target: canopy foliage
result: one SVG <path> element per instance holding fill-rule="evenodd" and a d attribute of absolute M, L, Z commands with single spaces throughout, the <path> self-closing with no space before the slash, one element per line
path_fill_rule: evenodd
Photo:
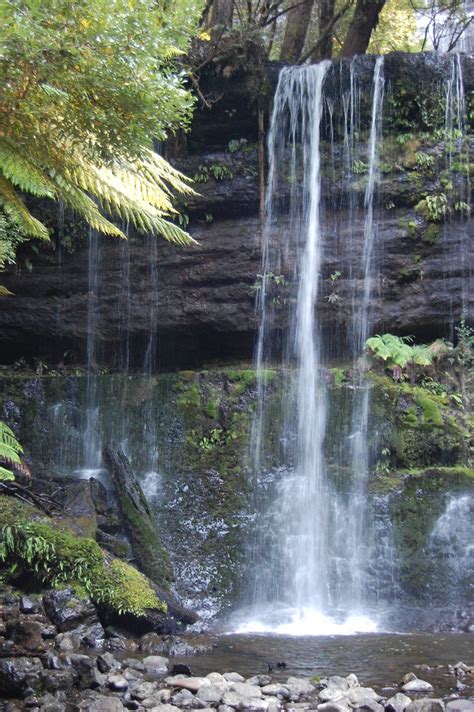
<path fill-rule="evenodd" d="M 60 199 L 99 232 L 124 237 L 123 233 L 107 216 L 116 216 L 144 231 L 162 235 L 169 240 L 184 242 L 191 240 L 187 234 L 166 219 L 173 211 L 171 193 L 190 191 L 187 180 L 152 151 L 154 140 L 164 140 L 171 131 L 188 127 L 194 99 L 184 85 L 185 77 L 175 59 L 186 51 L 200 14 L 200 0 L 178 0 L 171 4 L 144 0 L 0 0 L 0 204 L 9 222 L 26 235 L 47 239 L 48 232 L 23 201 L 25 192 L 42 198 Z M 0 261 L 12 258 L 12 244 L 0 250 Z"/>

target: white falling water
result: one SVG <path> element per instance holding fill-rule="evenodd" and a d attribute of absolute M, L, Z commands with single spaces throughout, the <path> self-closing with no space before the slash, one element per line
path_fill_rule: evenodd
<path fill-rule="evenodd" d="M 300 254 L 293 277 L 295 285 L 292 335 L 287 345 L 280 347 L 287 377 L 286 427 L 282 437 L 287 460 L 269 520 L 273 529 L 273 542 L 267 556 L 270 572 L 257 571 L 252 608 L 245 613 L 246 621 L 237 628 L 241 632 L 268 632 L 292 634 L 332 634 L 375 630 L 375 623 L 360 609 L 359 581 L 352 568 L 361 565 L 359 554 L 363 544 L 363 532 L 360 520 L 361 482 L 366 482 L 368 469 L 365 442 L 358 445 L 357 482 L 349 504 L 342 499 L 328 475 L 324 452 L 327 408 L 326 377 L 321 361 L 321 335 L 317 303 L 320 296 L 320 274 L 323 254 L 321 176 L 322 167 L 321 124 L 325 99 L 324 85 L 331 63 L 323 62 L 310 67 L 285 69 L 281 73 L 275 97 L 269 140 L 269 174 L 264 241 L 263 277 L 260 295 L 260 329 L 257 347 L 257 367 L 260 374 L 275 357 L 272 329 L 275 317 L 275 307 L 271 295 L 275 275 L 284 268 L 289 252 Z M 374 77 L 373 117 L 369 142 L 369 174 L 365 202 L 366 220 L 362 261 L 364 292 L 358 317 L 359 345 L 368 337 L 374 233 L 373 207 L 377 164 L 377 145 L 383 96 L 383 61 L 376 61 Z M 259 402 L 254 426 L 255 468 L 257 472 L 264 464 L 264 442 L 266 383 L 263 376 L 259 381 Z M 290 214 L 279 250 L 275 246 L 275 235 L 280 233 L 278 202 L 286 183 L 290 182 Z M 366 435 L 368 407 L 365 391 L 359 416 L 363 419 L 362 436 Z M 327 102 L 331 122 L 332 104 Z M 355 108 L 346 107 L 346 115 Z"/>
<path fill-rule="evenodd" d="M 474 582 L 474 503 L 471 495 L 465 494 L 450 498 L 444 511 L 438 519 L 432 531 L 429 541 L 428 554 L 434 557 L 436 561 L 436 576 L 442 578 L 444 600 L 448 601 L 457 599 L 463 591 L 467 598 L 472 598 Z"/>

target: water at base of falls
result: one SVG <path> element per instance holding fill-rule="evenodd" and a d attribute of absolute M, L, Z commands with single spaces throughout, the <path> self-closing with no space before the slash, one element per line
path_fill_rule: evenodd
<path fill-rule="evenodd" d="M 271 611 L 264 612 L 260 611 L 240 611 L 240 616 L 246 617 L 242 622 L 236 621 L 230 624 L 230 632 L 239 634 L 254 633 L 266 633 L 278 635 L 300 636 L 351 635 L 359 633 L 370 633 L 378 631 L 378 624 L 368 616 L 355 614 L 339 617 L 326 614 L 317 609 L 306 607 L 299 608 L 287 607 L 279 608 L 276 604 Z"/>

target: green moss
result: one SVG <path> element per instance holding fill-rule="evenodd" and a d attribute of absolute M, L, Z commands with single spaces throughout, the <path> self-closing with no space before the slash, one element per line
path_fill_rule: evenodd
<path fill-rule="evenodd" d="M 2 519 L 3 528 L 0 534 L 0 560 L 3 578 L 13 581 L 20 576 L 28 576 L 30 584 L 36 581 L 38 587 L 49 586 L 55 587 L 68 586 L 73 588 L 78 595 L 88 595 L 95 604 L 104 605 L 118 614 L 131 613 L 138 616 L 144 615 L 147 608 L 166 610 L 166 606 L 158 598 L 145 577 L 130 565 L 116 559 L 109 560 L 95 540 L 74 535 L 34 508 L 0 496 L 0 512 L 5 515 Z"/>
<path fill-rule="evenodd" d="M 443 419 L 438 404 L 431 396 L 417 392 L 414 396 L 415 402 L 423 409 L 423 414 L 422 421 L 424 425 L 428 425 L 443 426 Z"/>
<path fill-rule="evenodd" d="M 217 397 L 212 399 L 208 400 L 204 408 L 205 414 L 210 418 L 217 421 L 219 418 L 219 400 Z"/>

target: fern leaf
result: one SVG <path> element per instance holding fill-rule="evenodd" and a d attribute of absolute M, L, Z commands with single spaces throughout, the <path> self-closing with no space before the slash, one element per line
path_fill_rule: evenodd
<path fill-rule="evenodd" d="M 49 235 L 46 227 L 40 221 L 33 217 L 7 178 L 0 174 L 0 204 L 13 223 L 19 227 L 28 235 L 49 241 Z"/>
<path fill-rule="evenodd" d="M 0 481 L 14 481 L 15 477 L 13 473 L 9 470 L 1 466 L 0 467 Z"/>
<path fill-rule="evenodd" d="M 19 188 L 36 196 L 54 198 L 55 196 L 54 187 L 48 177 L 30 160 L 22 156 L 18 148 L 10 146 L 6 141 L 0 141 L 0 170 L 3 174 L 11 183 Z"/>
<path fill-rule="evenodd" d="M 0 285 L 0 297 L 5 296 L 13 296 L 13 293 L 4 286 L 2 285 Z"/>

